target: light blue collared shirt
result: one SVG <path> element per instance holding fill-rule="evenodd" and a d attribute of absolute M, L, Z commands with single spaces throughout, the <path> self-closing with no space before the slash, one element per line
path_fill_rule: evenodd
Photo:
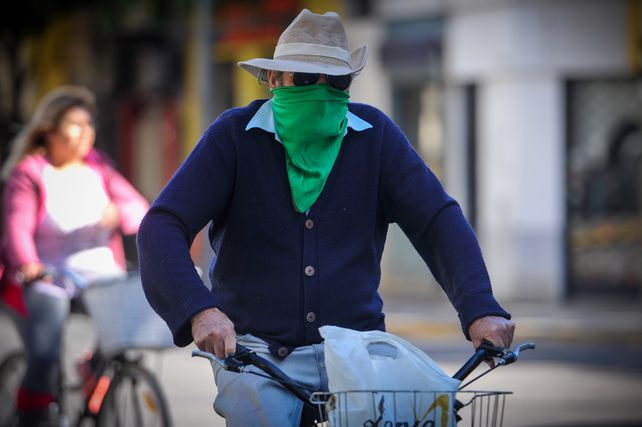
<path fill-rule="evenodd" d="M 281 142 L 281 141 L 276 131 L 271 99 L 263 104 L 248 123 L 245 129 L 246 131 L 253 128 L 259 128 L 274 134 L 277 141 Z M 349 111 L 348 110 L 347 115 L 348 124 L 346 125 L 356 131 L 362 131 L 373 127 L 372 125 Z M 347 127 L 344 135 L 347 133 Z"/>

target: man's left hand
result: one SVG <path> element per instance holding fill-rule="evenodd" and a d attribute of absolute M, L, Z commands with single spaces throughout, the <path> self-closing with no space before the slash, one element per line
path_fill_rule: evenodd
<path fill-rule="evenodd" d="M 474 348 L 476 349 L 481 345 L 483 341 L 488 341 L 494 346 L 502 349 L 509 348 L 512 342 L 514 333 L 515 325 L 511 320 L 496 316 L 487 316 L 475 320 L 470 326 L 468 331 Z"/>

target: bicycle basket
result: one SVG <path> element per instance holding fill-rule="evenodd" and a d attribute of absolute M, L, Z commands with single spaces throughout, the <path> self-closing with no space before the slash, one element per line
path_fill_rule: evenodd
<path fill-rule="evenodd" d="M 510 392 L 490 391 L 462 391 L 458 392 L 446 391 L 350 391 L 330 393 L 314 393 L 310 402 L 324 408 L 320 415 L 325 427 L 384 426 L 449 427 L 469 425 L 479 427 L 501 427 L 503 422 L 505 399 Z M 459 416 L 462 421 L 457 423 Z"/>
<path fill-rule="evenodd" d="M 144 294 L 139 274 L 132 274 L 123 280 L 114 281 L 91 285 L 83 290 L 82 297 L 84 303 L 95 324 L 100 347 L 104 351 L 109 352 L 133 348 L 150 349 L 158 350 L 174 346 L 171 333 L 165 322 L 153 311 Z"/>

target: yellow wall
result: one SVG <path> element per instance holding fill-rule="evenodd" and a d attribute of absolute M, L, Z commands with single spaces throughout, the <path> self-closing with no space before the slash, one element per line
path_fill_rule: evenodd
<path fill-rule="evenodd" d="M 338 14 L 342 15 L 343 11 L 343 1 L 339 0 L 300 0 L 301 8 L 306 8 L 315 13 L 324 13 L 329 11 L 333 11 L 338 13 Z"/>
<path fill-rule="evenodd" d="M 256 99 L 266 97 L 266 88 L 258 83 L 258 80 L 251 74 L 237 66 L 234 70 L 234 106 L 243 106 Z M 232 60 L 233 63 L 254 58 L 261 57 L 271 58 L 273 53 L 273 46 L 268 48 L 265 44 L 251 44 L 235 49 L 235 56 Z"/>
<path fill-rule="evenodd" d="M 203 124 L 201 119 L 199 98 L 202 94 L 199 87 L 199 74 L 201 71 L 198 65 L 198 58 L 199 50 L 196 40 L 198 34 L 191 34 L 186 46 L 185 59 L 185 71 L 184 92 L 182 114 L 182 150 L 184 157 L 193 149 L 200 137 L 204 129 Z M 189 28 L 194 29 L 195 16 L 192 16 L 189 23 Z"/>
<path fill-rule="evenodd" d="M 36 104 L 46 93 L 61 85 L 68 84 L 83 84 L 87 85 L 91 78 L 93 57 L 89 48 L 89 37 L 85 25 L 86 21 L 80 15 L 64 15 L 48 23 L 40 34 L 27 38 L 21 48 L 21 59 L 25 67 L 27 84 L 21 96 L 22 115 L 27 118 L 31 115 Z"/>

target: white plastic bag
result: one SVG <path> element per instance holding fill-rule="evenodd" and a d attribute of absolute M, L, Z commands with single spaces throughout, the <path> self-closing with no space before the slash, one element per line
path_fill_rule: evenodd
<path fill-rule="evenodd" d="M 333 326 L 324 326 L 318 329 L 324 340 L 324 352 L 330 392 L 334 393 L 334 401 L 330 403 L 328 416 L 331 427 L 360 426 L 426 426 L 447 427 L 455 425 L 453 404 L 460 382 L 450 377 L 426 354 L 408 342 L 392 334 L 379 331 L 362 332 Z"/>

